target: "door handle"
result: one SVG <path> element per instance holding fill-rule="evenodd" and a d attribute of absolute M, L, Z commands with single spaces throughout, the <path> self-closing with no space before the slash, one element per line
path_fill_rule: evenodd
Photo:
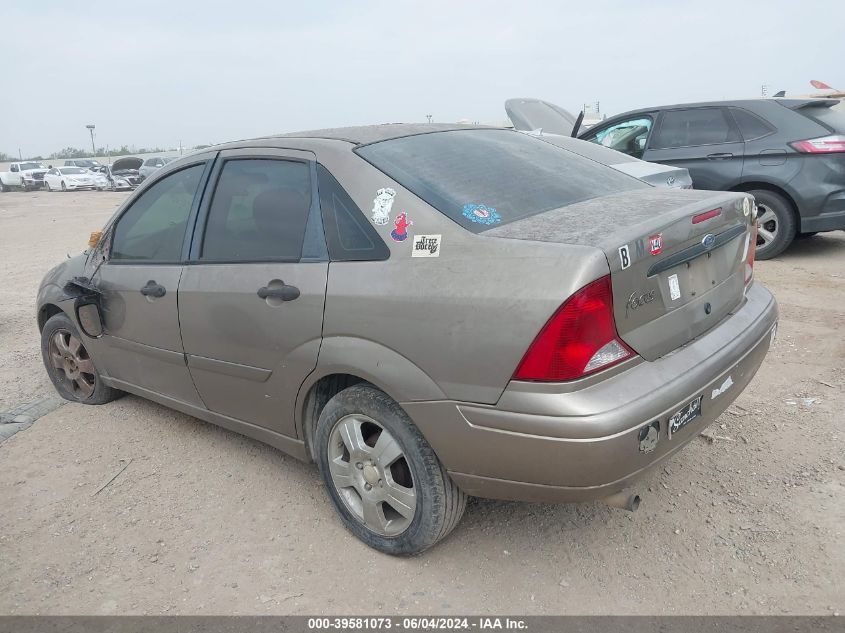
<path fill-rule="evenodd" d="M 707 157 L 710 160 L 722 160 L 734 157 L 732 153 L 714 153 L 712 154 L 708 154 Z"/>
<path fill-rule="evenodd" d="M 280 286 L 270 287 L 265 286 L 258 289 L 257 294 L 261 299 L 273 298 L 277 298 L 283 301 L 291 301 L 297 299 L 300 295 L 300 290 L 294 286 L 284 284 Z"/>
<path fill-rule="evenodd" d="M 141 294 L 145 296 L 157 298 L 163 297 L 166 293 L 166 288 L 158 284 L 153 280 L 149 280 L 145 286 L 140 289 Z"/>

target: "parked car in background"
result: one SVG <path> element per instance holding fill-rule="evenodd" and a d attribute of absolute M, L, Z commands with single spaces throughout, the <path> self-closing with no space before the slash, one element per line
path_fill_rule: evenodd
<path fill-rule="evenodd" d="M 96 179 L 97 175 L 87 169 L 81 167 L 71 166 L 64 166 L 49 168 L 44 177 L 44 182 L 45 186 L 48 191 L 64 191 L 90 189 L 95 189 L 98 187 Z"/>
<path fill-rule="evenodd" d="M 145 160 L 139 169 L 139 173 L 142 179 L 146 178 L 165 165 L 176 159 L 173 157 L 162 157 L 152 157 Z"/>
<path fill-rule="evenodd" d="M 64 166 L 74 166 L 92 170 L 101 166 L 101 165 L 97 160 L 91 159 L 68 159 L 64 161 Z"/>
<path fill-rule="evenodd" d="M 112 175 L 123 178 L 135 187 L 141 183 L 143 179 L 138 172 L 143 163 L 142 159 L 135 157 L 123 157 L 116 160 L 111 164 L 110 169 Z"/>
<path fill-rule="evenodd" d="M 299 133 L 232 143 L 191 154 L 159 170 L 116 211 L 91 251 L 64 261 L 46 274 L 37 294 L 37 318 L 45 367 L 60 395 L 77 403 L 102 404 L 127 391 L 269 443 L 304 460 L 315 460 L 342 523 L 366 544 L 391 554 L 416 554 L 450 533 L 463 513 L 467 496 L 536 501 L 604 500 L 634 510 L 639 497 L 621 490 L 694 438 L 728 408 L 752 379 L 767 353 L 777 320 L 777 303 L 753 278 L 755 218 L 748 194 L 657 188 L 533 136 L 508 129 L 435 125 L 385 125 Z"/>
<path fill-rule="evenodd" d="M 114 174 L 110 166 L 104 165 L 91 170 L 103 180 L 98 182 L 98 188 L 115 191 L 130 190 L 134 189 L 136 185 L 132 184 L 129 179 L 123 176 L 119 176 Z"/>
<path fill-rule="evenodd" d="M 687 169 L 682 167 L 663 165 L 643 161 L 620 152 L 572 137 L 575 127 L 578 123 L 576 118 L 563 108 L 542 100 L 529 98 L 516 98 L 506 101 L 505 108 L 514 129 L 542 137 L 546 141 L 590 159 L 604 164 L 655 186 L 675 188 L 692 188 L 692 180 Z"/>
<path fill-rule="evenodd" d="M 580 138 L 650 161 L 688 168 L 696 189 L 739 191 L 754 194 L 758 208 L 757 259 L 768 259 L 781 253 L 797 236 L 845 228 L 845 113 L 833 108 L 839 101 L 831 99 L 756 99 L 685 104 L 641 109 L 614 116 L 582 134 Z"/>
<path fill-rule="evenodd" d="M 0 191 L 5 192 L 11 191 L 14 188 L 19 188 L 25 191 L 42 188 L 44 175 L 47 171 L 47 167 L 41 163 L 36 161 L 11 162 L 8 170 L 0 173 Z"/>

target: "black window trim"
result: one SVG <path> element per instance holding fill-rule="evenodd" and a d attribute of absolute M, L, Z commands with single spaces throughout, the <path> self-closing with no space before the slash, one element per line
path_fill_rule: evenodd
<path fill-rule="evenodd" d="M 384 241 L 379 233 L 375 230 L 365 212 L 354 200 L 337 176 L 323 163 L 316 161 L 314 165 L 315 183 L 317 189 L 318 203 L 322 221 L 324 238 L 326 243 L 329 261 L 336 262 L 362 262 L 385 261 L 389 260 L 391 256 L 391 249 Z M 366 232 L 383 247 L 381 256 L 377 257 L 356 258 L 352 257 L 339 257 L 337 253 L 332 253 L 332 246 L 327 229 L 330 219 L 337 223 L 335 210 L 324 210 L 320 199 L 319 188 L 319 175 L 317 171 L 317 165 L 333 178 L 337 185 L 346 195 L 355 207 L 350 212 L 359 214 Z M 394 187 L 402 188 L 405 193 L 417 196 L 403 188 L 397 183 L 393 183 Z M 367 159 L 355 153 L 361 160 Z M 348 253 L 347 249 L 342 250 Z"/>
<path fill-rule="evenodd" d="M 778 132 L 774 125 L 773 125 L 763 118 L 750 110 L 746 108 L 738 106 L 728 106 L 728 110 L 735 125 L 740 135 L 744 142 L 757 141 L 768 137 Z M 753 117 L 762 123 L 769 131 L 765 134 L 751 138 L 745 138 L 741 127 L 734 117 L 733 110 L 741 110 L 745 113 Z"/>
<path fill-rule="evenodd" d="M 727 106 L 721 105 L 713 106 L 689 107 L 674 108 L 660 111 L 660 115 L 656 125 L 654 127 L 655 131 L 662 128 L 665 114 L 671 112 L 711 109 L 720 109 L 729 128 L 736 133 L 738 140 L 732 141 L 726 141 L 715 143 L 709 143 L 690 145 L 686 145 L 671 147 L 652 147 L 649 140 L 646 147 L 647 151 L 657 151 L 681 149 L 700 147 L 720 146 L 735 143 L 744 143 L 743 137 L 739 128 L 728 110 Z"/>
<path fill-rule="evenodd" d="M 182 265 L 185 261 L 193 224 L 206 187 L 211 169 L 216 160 L 216 151 L 212 156 L 207 155 L 168 171 L 153 180 L 146 181 L 143 186 L 136 189 L 133 196 L 103 231 L 108 234 L 107 258 L 103 265 L 164 266 Z M 119 259 L 115 260 L 111 257 L 116 226 L 122 218 L 144 193 L 156 183 L 168 176 L 203 163 L 205 164 L 188 216 L 181 254 L 179 260 Z"/>
<path fill-rule="evenodd" d="M 190 240 L 183 261 L 184 265 L 220 265 L 274 263 L 315 263 L 328 261 L 328 257 L 271 258 L 226 260 L 208 260 L 200 258 L 203 240 L 213 197 L 223 169 L 227 161 L 258 159 L 303 163 L 308 165 L 311 190 L 311 200 L 308 221 L 319 221 L 318 232 L 325 239 L 317 193 L 316 178 L 316 157 L 308 150 L 296 149 L 288 150 L 303 156 L 287 154 L 285 148 L 256 147 L 225 151 L 215 159 L 214 166 L 208 176 L 193 224 L 189 223 Z M 311 155 L 307 159 L 304 154 Z"/>

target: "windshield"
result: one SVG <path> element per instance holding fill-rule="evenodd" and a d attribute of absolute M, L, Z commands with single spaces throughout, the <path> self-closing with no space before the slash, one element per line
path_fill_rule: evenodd
<path fill-rule="evenodd" d="M 87 173 L 87 170 L 83 169 L 79 167 L 62 167 L 60 170 L 62 174 L 82 174 Z"/>
<path fill-rule="evenodd" d="M 588 199 L 649 186 L 637 179 L 526 134 L 507 130 L 479 129 L 438 132 L 388 140 L 361 147 L 356 152 L 379 169 L 466 229 L 477 233 L 493 227 Z"/>
<path fill-rule="evenodd" d="M 45 169 L 45 167 L 39 163 L 35 162 L 28 162 L 26 163 L 20 163 L 19 167 L 21 171 L 37 169 Z"/>

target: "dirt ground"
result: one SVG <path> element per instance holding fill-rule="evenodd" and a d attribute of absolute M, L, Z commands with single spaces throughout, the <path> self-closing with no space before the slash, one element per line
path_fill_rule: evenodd
<path fill-rule="evenodd" d="M 472 500 L 462 523 L 446 541 L 417 558 L 397 559 L 375 553 L 348 534 L 335 517 L 314 468 L 243 437 L 132 396 L 98 408 L 67 404 L 0 445 L 0 613 L 5 614 L 400 614 L 404 613 L 643 614 L 828 614 L 842 611 L 845 593 L 843 409 L 845 405 L 845 231 L 804 239 L 776 260 L 758 263 L 756 277 L 777 295 L 782 313 L 777 343 L 750 387 L 711 429 L 717 440 L 700 438 L 641 481 L 642 507 L 634 514 L 596 504 L 551 506 Z M 33 308 L 38 282 L 49 267 L 83 248 L 89 232 L 101 227 L 124 193 L 0 193 L 0 259 L 5 281 L 0 290 L 0 412 L 52 392 L 41 363 Z M 125 469 L 102 492 L 94 493 L 126 465 Z"/>

